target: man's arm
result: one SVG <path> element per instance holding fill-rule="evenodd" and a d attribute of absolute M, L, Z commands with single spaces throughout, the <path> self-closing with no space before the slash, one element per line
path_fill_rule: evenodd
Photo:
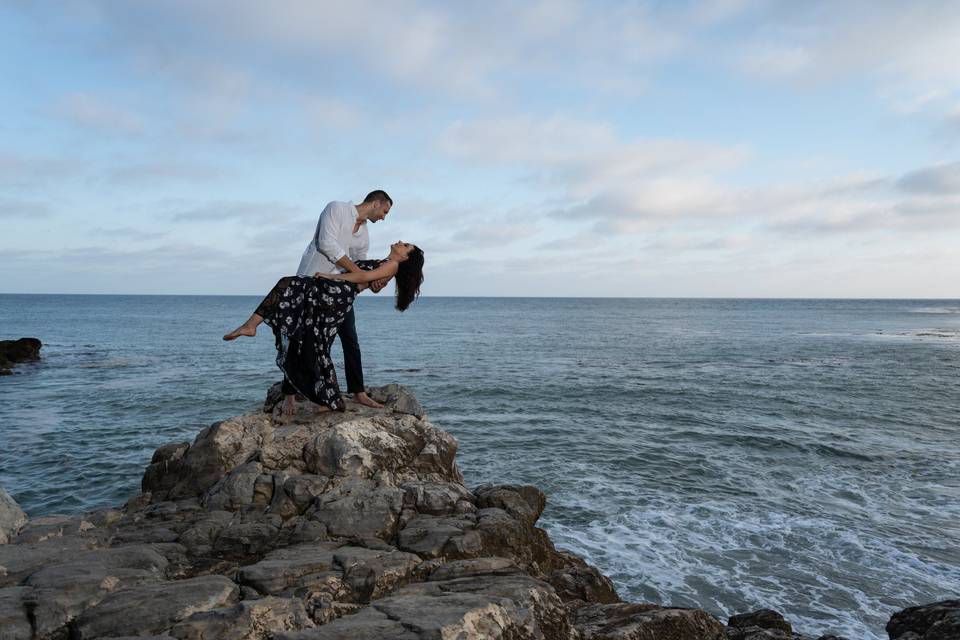
<path fill-rule="evenodd" d="M 361 272 L 362 270 L 345 254 L 334 263 L 346 272 Z"/>
<path fill-rule="evenodd" d="M 380 266 L 375 269 L 367 271 L 363 270 L 352 272 L 337 274 L 330 274 L 316 273 L 315 276 L 331 280 L 339 280 L 351 282 L 359 284 L 364 284 L 393 277 L 397 271 L 397 263 L 390 261 L 385 261 Z"/>

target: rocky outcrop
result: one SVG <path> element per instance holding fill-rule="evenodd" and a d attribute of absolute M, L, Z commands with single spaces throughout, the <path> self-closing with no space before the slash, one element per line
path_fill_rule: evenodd
<path fill-rule="evenodd" d="M 17 340 L 0 340 L 0 375 L 10 375 L 12 366 L 18 363 L 30 361 L 35 361 L 40 359 L 40 351 L 42 344 L 40 340 L 35 338 L 21 338 Z"/>
<path fill-rule="evenodd" d="M 762 611 L 731 618 L 727 627 L 705 611 L 621 602 L 610 580 L 577 556 L 557 550 L 537 523 L 546 505 L 546 496 L 534 486 L 490 484 L 468 489 L 456 465 L 456 440 L 430 423 L 416 400 L 405 388 L 394 385 L 370 393 L 388 406 L 381 411 L 350 404 L 347 413 L 299 414 L 279 421 L 274 397 L 266 408 L 212 424 L 191 441 L 158 447 L 142 478 L 142 492 L 123 507 L 74 516 L 51 516 L 27 521 L 13 516 L 4 530 L 11 544 L 0 545 L 0 638 L 71 639 L 136 636 L 172 638 L 314 639 L 337 638 L 612 640 L 753 640 L 782 638 L 805 640 L 776 612 Z M 916 614 L 898 625 L 904 639 L 935 636 L 909 635 L 944 627 L 951 614 L 940 609 Z"/>
<path fill-rule="evenodd" d="M 28 521 L 27 515 L 6 491 L 0 486 L 0 544 L 7 544 L 11 538 L 15 537 Z"/>
<path fill-rule="evenodd" d="M 927 605 L 907 608 L 892 616 L 886 627 L 890 640 L 944 640 L 960 638 L 960 599 L 953 599 Z"/>

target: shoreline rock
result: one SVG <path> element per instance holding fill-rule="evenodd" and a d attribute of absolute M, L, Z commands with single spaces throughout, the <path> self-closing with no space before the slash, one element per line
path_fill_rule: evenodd
<path fill-rule="evenodd" d="M 16 340 L 0 340 L 0 375 L 10 375 L 13 373 L 12 368 L 14 365 L 22 362 L 35 361 L 40 360 L 40 350 L 42 347 L 42 343 L 39 339 L 35 338 L 24 337 Z"/>
<path fill-rule="evenodd" d="M 52 516 L 27 520 L 15 503 L 0 491 L 0 533 L 9 543 L 0 545 L 0 638 L 75 639 L 130 636 L 299 640 L 337 638 L 615 640 L 647 639 L 700 640 L 807 640 L 776 612 L 760 611 L 732 617 L 726 625 L 705 611 L 622 601 L 609 578 L 579 557 L 556 549 L 545 530 L 535 526 L 547 502 L 544 493 L 534 486 L 485 484 L 469 490 L 456 464 L 457 440 L 429 422 L 417 399 L 402 386 L 391 385 L 370 394 L 388 406 L 378 411 L 350 403 L 347 413 L 300 413 L 282 421 L 275 415 L 277 390 L 271 390 L 265 408 L 214 423 L 192 441 L 159 446 L 143 475 L 142 492 L 123 507 L 74 516 Z M 946 602 L 903 611 L 890 620 L 891 638 L 921 639 L 960 623 L 960 601 Z"/>

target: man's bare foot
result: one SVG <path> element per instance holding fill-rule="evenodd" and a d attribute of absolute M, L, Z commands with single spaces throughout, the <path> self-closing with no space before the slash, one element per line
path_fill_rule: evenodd
<path fill-rule="evenodd" d="M 281 410 L 281 414 L 285 416 L 289 416 L 293 415 L 296 411 L 296 404 L 294 395 L 285 396 Z"/>
<path fill-rule="evenodd" d="M 252 337 L 256 336 L 256 326 L 249 326 L 248 324 L 244 324 L 233 331 L 223 336 L 223 340 L 230 341 L 242 336 Z"/>
<path fill-rule="evenodd" d="M 358 392 L 354 394 L 353 399 L 356 403 L 373 408 L 383 408 L 384 405 L 377 402 L 368 396 L 366 392 Z"/>

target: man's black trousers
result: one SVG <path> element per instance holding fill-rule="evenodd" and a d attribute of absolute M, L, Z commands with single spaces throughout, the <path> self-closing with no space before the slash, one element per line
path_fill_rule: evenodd
<path fill-rule="evenodd" d="M 352 394 L 365 391 L 361 355 L 356 327 L 354 310 L 352 306 L 339 329 L 338 334 L 344 354 L 344 365 L 347 384 L 347 392 Z M 282 387 L 282 394 L 287 395 L 293 395 L 297 392 L 285 377 Z"/>

